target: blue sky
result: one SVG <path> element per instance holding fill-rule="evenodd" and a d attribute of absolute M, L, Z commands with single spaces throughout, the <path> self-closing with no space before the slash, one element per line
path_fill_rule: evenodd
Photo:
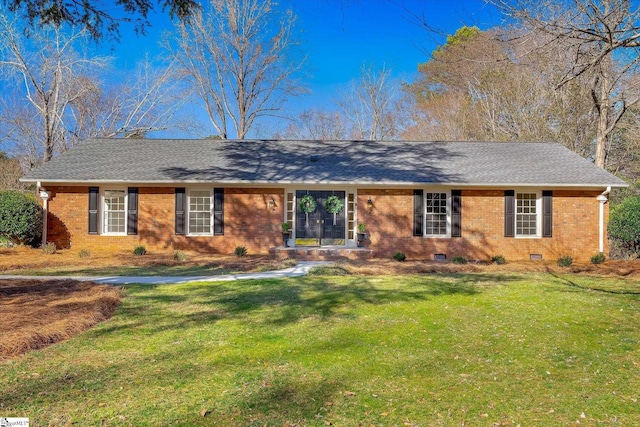
<path fill-rule="evenodd" d="M 394 78 L 403 81 L 410 81 L 415 77 L 418 64 L 428 59 L 427 53 L 443 42 L 444 37 L 428 32 L 413 22 L 411 14 L 425 17 L 431 26 L 450 34 L 463 25 L 476 25 L 482 29 L 487 29 L 499 23 L 500 17 L 498 12 L 482 0 L 281 0 L 281 6 L 293 9 L 298 18 L 297 27 L 302 52 L 306 55 L 305 78 L 311 93 L 290 101 L 289 111 L 297 112 L 307 109 L 331 108 L 331 101 L 354 80 L 358 78 L 362 65 L 391 68 Z M 159 51 L 158 45 L 162 32 L 172 29 L 168 18 L 160 13 L 150 17 L 152 24 L 146 36 L 135 36 L 124 24 L 121 28 L 122 41 L 105 47 L 106 53 L 114 56 L 119 67 L 126 68 L 133 67 L 136 61 L 146 53 L 154 54 Z"/>

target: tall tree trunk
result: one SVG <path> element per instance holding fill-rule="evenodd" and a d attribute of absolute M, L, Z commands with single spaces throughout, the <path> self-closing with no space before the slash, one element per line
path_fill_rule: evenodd
<path fill-rule="evenodd" d="M 612 96 L 611 89 L 611 76 L 612 58 L 608 54 L 599 65 L 599 74 L 598 78 L 600 85 L 592 88 L 592 97 L 598 112 L 598 117 L 596 139 L 595 164 L 604 169 L 606 166 L 606 160 L 608 136 L 611 131 L 610 124 L 612 109 L 611 100 Z"/>
<path fill-rule="evenodd" d="M 596 140 L 595 163 L 598 166 L 604 169 L 606 165 L 606 154 L 608 135 L 610 109 L 609 100 L 609 85 L 608 76 L 604 75 L 600 89 L 599 112 Z"/>

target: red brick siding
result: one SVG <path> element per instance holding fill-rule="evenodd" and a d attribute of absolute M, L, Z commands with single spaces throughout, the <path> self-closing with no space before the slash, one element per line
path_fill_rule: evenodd
<path fill-rule="evenodd" d="M 577 191 L 553 191 L 553 238 L 504 238 L 504 190 L 462 190 L 462 238 L 426 238 L 413 236 L 413 190 L 362 190 L 358 191 L 358 221 L 366 224 L 370 240 L 369 245 L 378 257 L 388 257 L 399 251 L 412 258 L 432 259 L 435 253 L 445 253 L 448 259 L 458 255 L 471 259 L 486 260 L 499 253 L 509 260 L 528 260 L 531 254 L 541 254 L 544 259 L 556 259 L 565 253 L 577 260 L 587 260 L 598 251 L 599 203 L 596 199 L 599 192 Z M 605 205 L 605 224 L 608 217 L 608 205 Z M 366 205 L 370 196 L 374 207 Z"/>
<path fill-rule="evenodd" d="M 269 248 L 278 245 L 282 241 L 280 225 L 283 219 L 284 193 L 282 189 L 242 189 L 226 188 L 224 198 L 224 236 L 175 236 L 175 199 L 174 188 L 154 187 L 139 187 L 138 215 L 138 235 L 130 236 L 109 236 L 88 234 L 88 187 L 61 187 L 47 186 L 51 194 L 49 201 L 48 230 L 48 240 L 56 243 L 60 248 L 76 248 L 117 250 L 142 244 L 149 249 L 185 249 L 216 253 L 230 253 L 239 245 L 247 246 L 249 253 L 268 253 Z M 272 196 L 277 206 L 272 210 L 268 204 Z"/>
<path fill-rule="evenodd" d="M 358 222 L 365 223 L 369 237 L 365 245 L 379 257 L 389 257 L 399 250 L 413 258 L 432 259 L 435 253 L 445 253 L 448 259 L 459 254 L 470 259 L 488 260 L 491 256 L 500 254 L 509 260 L 529 259 L 530 254 L 541 254 L 544 259 L 554 259 L 567 253 L 577 260 L 586 260 L 598 251 L 599 192 L 555 190 L 553 194 L 553 238 L 504 238 L 504 192 L 500 190 L 462 190 L 462 238 L 426 238 L 413 236 L 413 190 L 382 190 L 360 189 L 357 194 Z M 49 239 L 62 248 L 76 248 L 120 250 L 142 244 L 153 250 L 187 249 L 215 253 L 230 253 L 239 245 L 246 246 L 250 253 L 269 253 L 269 248 L 281 245 L 280 225 L 284 216 L 284 189 L 226 188 L 224 208 L 225 236 L 175 236 L 174 231 L 175 194 L 173 188 L 155 187 L 139 187 L 139 203 L 138 236 L 105 236 L 88 234 L 88 187 L 58 186 L 46 186 L 51 193 L 49 201 L 48 230 Z M 271 209 L 268 202 L 272 196 L 276 202 L 276 207 Z M 605 224 L 608 217 L 608 205 L 605 205 Z M 366 204 L 370 196 L 373 206 Z"/>

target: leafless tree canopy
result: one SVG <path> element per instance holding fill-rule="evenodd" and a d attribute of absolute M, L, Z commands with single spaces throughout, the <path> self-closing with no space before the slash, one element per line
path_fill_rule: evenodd
<path fill-rule="evenodd" d="M 525 141 L 557 141 L 586 157 L 590 156 L 595 119 L 587 90 L 579 79 L 557 89 L 554 80 L 559 77 L 557 69 L 569 60 L 565 55 L 552 56 L 531 48 L 538 39 L 534 37 L 505 40 L 495 31 L 483 32 L 474 27 L 463 27 L 443 45 L 434 52 L 430 61 L 419 66 L 420 78 L 404 87 L 413 104 L 413 125 L 408 128 L 404 135 L 406 139 Z"/>
<path fill-rule="evenodd" d="M 164 42 L 179 68 L 182 77 L 188 81 L 202 103 L 211 124 L 223 139 L 231 135 L 244 139 L 259 118 L 278 115 L 287 97 L 300 93 L 301 84 L 294 79 L 303 62 L 303 58 L 294 58 L 292 50 L 297 44 L 292 35 L 296 18 L 290 10 L 283 11 L 272 0 L 211 0 L 208 10 L 196 14 L 186 23 L 178 24 L 175 35 Z"/>
<path fill-rule="evenodd" d="M 616 129 L 627 111 L 639 101 L 638 88 L 635 77 L 638 73 L 640 38 L 640 6 L 628 0 L 565 0 L 561 1 L 547 0 L 540 1 L 526 0 L 492 0 L 494 4 L 529 31 L 543 34 L 545 42 L 540 49 L 568 52 L 572 58 L 571 63 L 566 66 L 556 84 L 561 87 L 576 79 L 588 76 L 591 101 L 598 115 L 595 157 L 596 165 L 607 168 L 607 155 L 611 150 Z"/>
<path fill-rule="evenodd" d="M 385 67 L 378 70 L 370 66 L 363 66 L 359 78 L 351 82 L 345 90 L 339 93 L 334 102 L 336 108 L 331 111 L 314 109 L 305 111 L 290 123 L 283 135 L 286 139 L 343 140 L 347 139 L 370 140 L 393 140 L 399 137 L 403 123 L 401 119 L 403 107 L 399 101 L 400 85 L 391 79 L 391 70 Z"/>
<path fill-rule="evenodd" d="M 65 151 L 85 138 L 100 136 L 143 136 L 148 132 L 165 128 L 185 98 L 177 90 L 175 80 L 168 70 L 160 71 L 146 62 L 123 85 L 107 86 L 103 80 L 107 72 L 113 73 L 109 66 L 109 57 L 89 57 L 79 48 L 86 43 L 86 31 L 68 32 L 56 27 L 47 27 L 33 33 L 31 38 L 25 39 L 20 32 L 18 22 L 9 14 L 1 14 L 0 19 L 0 71 L 5 78 L 3 83 L 5 92 L 12 94 L 2 98 L 0 106 L 0 141 L 10 141 L 26 169 L 48 161 L 55 155 Z"/>

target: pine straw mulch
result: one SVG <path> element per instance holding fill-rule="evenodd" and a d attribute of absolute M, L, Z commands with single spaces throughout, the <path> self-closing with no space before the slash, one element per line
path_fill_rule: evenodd
<path fill-rule="evenodd" d="M 267 255 L 250 255 L 243 257 L 232 255 L 209 254 L 186 251 L 187 259 L 183 261 L 174 260 L 172 251 L 155 252 L 151 251 L 142 256 L 134 256 L 131 251 L 111 252 L 92 250 L 88 257 L 82 258 L 79 250 L 69 249 L 57 251 L 53 254 L 46 254 L 40 249 L 23 246 L 17 246 L 12 248 L 0 248 L 0 274 L 22 274 L 23 270 L 72 269 L 99 269 L 103 267 L 109 268 L 114 266 L 133 267 L 179 266 L 185 268 L 203 266 L 222 269 L 234 272 L 241 272 L 258 271 L 272 267 L 278 268 L 280 264 Z"/>
<path fill-rule="evenodd" d="M 108 285 L 102 285 L 92 282 L 81 282 L 69 280 L 52 280 L 48 281 L 32 280 L 0 280 L 0 355 L 0 361 L 65 340 L 111 317 L 120 304 L 122 297 L 121 289 Z"/>
<path fill-rule="evenodd" d="M 351 260 L 341 261 L 336 264 L 351 274 L 364 275 L 397 275 L 442 273 L 446 274 L 467 273 L 488 273 L 492 274 L 513 273 L 543 273 L 548 272 L 562 274 L 567 273 L 640 278 L 640 260 L 631 260 L 627 261 L 609 260 L 602 264 L 595 265 L 588 262 L 575 263 L 569 267 L 559 267 L 555 261 L 534 261 L 510 262 L 500 265 L 488 263 L 480 263 L 454 264 L 447 262 L 443 262 L 416 260 L 408 260 L 403 262 L 387 259 L 375 259 L 371 260 Z"/>

